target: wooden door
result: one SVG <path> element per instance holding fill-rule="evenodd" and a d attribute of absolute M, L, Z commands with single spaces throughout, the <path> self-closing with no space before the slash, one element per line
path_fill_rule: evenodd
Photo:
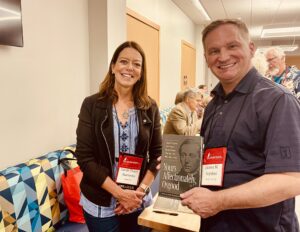
<path fill-rule="evenodd" d="M 300 56 L 286 56 L 286 61 L 287 65 L 291 66 L 295 65 L 299 70 L 300 68 Z"/>
<path fill-rule="evenodd" d="M 194 47 L 190 44 L 184 41 L 182 41 L 181 46 L 181 90 L 192 87 L 195 87 L 196 65 L 196 51 Z"/>
<path fill-rule="evenodd" d="M 133 11 L 127 8 L 127 39 L 135 41 L 140 44 L 144 51 L 145 52 L 147 69 L 147 76 L 148 94 L 151 98 L 155 99 L 159 106 L 160 87 L 159 82 L 160 77 L 159 76 L 159 29 L 160 27 L 154 23 Z"/>

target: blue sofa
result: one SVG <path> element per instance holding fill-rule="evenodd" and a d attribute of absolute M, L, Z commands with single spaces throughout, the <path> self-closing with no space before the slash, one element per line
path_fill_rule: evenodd
<path fill-rule="evenodd" d="M 68 222 L 68 211 L 64 202 L 63 194 L 61 184 L 61 176 L 64 170 L 61 165 L 58 164 L 58 160 L 63 157 L 73 158 L 72 154 L 63 150 L 58 150 L 17 165 L 0 171 L 0 231 L 6 232 L 15 231 L 23 232 L 50 231 L 73 231 L 84 232 L 88 231 L 85 224 L 71 223 Z"/>

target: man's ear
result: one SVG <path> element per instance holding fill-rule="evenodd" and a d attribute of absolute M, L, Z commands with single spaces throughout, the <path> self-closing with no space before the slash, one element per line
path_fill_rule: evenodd
<path fill-rule="evenodd" d="M 256 49 L 255 45 L 251 40 L 249 43 L 249 46 L 251 57 L 255 57 L 254 56 Z"/>
<path fill-rule="evenodd" d="M 209 64 L 208 63 L 207 57 L 205 52 L 204 51 L 204 55 L 206 63 L 208 68 L 210 68 Z"/>

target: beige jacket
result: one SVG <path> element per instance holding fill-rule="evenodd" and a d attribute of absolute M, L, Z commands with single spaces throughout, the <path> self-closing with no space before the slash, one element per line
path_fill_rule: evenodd
<path fill-rule="evenodd" d="M 189 107 L 183 102 L 181 102 L 174 107 L 168 116 L 167 121 L 164 127 L 163 134 L 171 134 L 188 135 L 193 136 L 199 133 L 200 133 L 200 129 L 202 121 L 202 119 L 199 120 L 196 112 L 193 112 L 192 116 L 191 118 L 191 113 L 192 113 Z"/>

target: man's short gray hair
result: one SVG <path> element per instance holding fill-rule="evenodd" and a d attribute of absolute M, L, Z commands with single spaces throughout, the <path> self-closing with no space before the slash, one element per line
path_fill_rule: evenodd
<path fill-rule="evenodd" d="M 250 41 L 250 38 L 249 31 L 245 23 L 242 21 L 238 19 L 220 19 L 212 22 L 203 29 L 202 34 L 202 42 L 204 47 L 205 45 L 205 40 L 208 34 L 214 30 L 218 27 L 222 25 L 230 24 L 236 26 L 241 34 L 244 38 Z"/>
<path fill-rule="evenodd" d="M 200 92 L 198 88 L 190 88 L 186 90 L 185 90 L 183 94 L 183 98 L 184 102 L 187 98 L 196 98 L 199 93 L 200 95 Z"/>

